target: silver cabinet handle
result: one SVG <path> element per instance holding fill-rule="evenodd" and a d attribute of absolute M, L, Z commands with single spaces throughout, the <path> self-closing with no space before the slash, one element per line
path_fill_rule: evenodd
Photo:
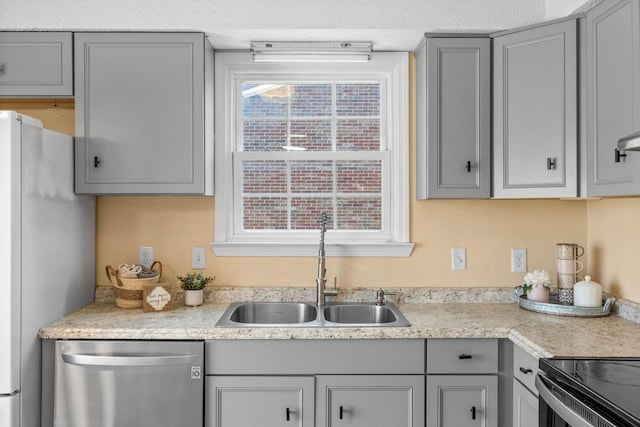
<path fill-rule="evenodd" d="M 145 366 L 166 366 L 189 365 L 195 361 L 197 357 L 196 355 L 162 356 L 106 356 L 94 355 L 72 354 L 62 354 L 62 358 L 65 363 L 77 365 L 92 366 L 110 366 L 129 367 L 134 366 L 138 367 Z"/>
<path fill-rule="evenodd" d="M 593 425 L 585 420 L 563 403 L 560 399 L 555 396 L 549 388 L 549 384 L 557 388 L 561 388 L 556 383 L 540 373 L 537 373 L 535 381 L 535 386 L 539 393 L 539 397 L 558 415 L 566 422 L 573 427 L 592 427 Z M 585 407 L 587 412 L 592 412 L 592 411 Z M 565 390 L 564 393 L 569 394 Z M 577 403 L 579 403 L 577 399 L 575 399 Z"/>

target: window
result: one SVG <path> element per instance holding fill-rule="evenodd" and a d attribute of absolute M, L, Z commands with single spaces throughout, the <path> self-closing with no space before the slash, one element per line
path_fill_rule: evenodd
<path fill-rule="evenodd" d="M 217 255 L 317 255 L 320 213 L 326 212 L 329 218 L 326 246 L 328 255 L 375 256 L 409 256 L 412 247 L 408 240 L 408 90 L 407 86 L 408 54 L 396 53 L 376 54 L 372 62 L 360 64 L 274 64 L 252 63 L 248 54 L 218 53 L 216 57 L 216 238 L 212 245 Z"/>

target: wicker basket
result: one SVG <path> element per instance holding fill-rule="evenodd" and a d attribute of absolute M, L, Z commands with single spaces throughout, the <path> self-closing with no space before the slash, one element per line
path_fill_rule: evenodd
<path fill-rule="evenodd" d="M 109 265 L 106 268 L 106 273 L 112 285 L 112 288 L 115 298 L 116 305 L 121 308 L 140 308 L 143 304 L 143 293 L 144 285 L 158 283 L 162 273 L 162 265 L 159 261 L 155 261 L 150 268 L 159 272 L 157 276 L 149 278 L 136 279 L 119 277 L 116 269 Z"/>

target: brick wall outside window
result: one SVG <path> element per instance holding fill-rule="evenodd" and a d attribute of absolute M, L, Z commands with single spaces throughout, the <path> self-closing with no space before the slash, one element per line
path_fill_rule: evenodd
<path fill-rule="evenodd" d="M 322 152 L 380 151 L 380 83 L 352 83 L 272 84 L 244 83 L 243 88 L 242 151 L 283 153 L 281 160 L 245 160 L 241 162 L 243 221 L 245 230 L 306 230 L 319 228 L 319 214 L 325 212 L 330 216 L 328 227 L 343 230 L 380 230 L 382 226 L 382 162 L 378 160 L 339 160 L 323 158 Z M 317 160 L 293 159 L 286 155 L 300 151 L 318 153 Z"/>

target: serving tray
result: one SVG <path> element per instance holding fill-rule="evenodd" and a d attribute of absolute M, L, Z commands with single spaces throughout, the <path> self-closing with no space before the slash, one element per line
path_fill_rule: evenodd
<path fill-rule="evenodd" d="M 603 300 L 603 307 L 581 307 L 577 306 L 560 304 L 558 298 L 558 294 L 551 294 L 549 303 L 534 301 L 529 301 L 525 295 L 520 295 L 518 301 L 521 308 L 540 313 L 576 317 L 604 317 L 610 314 L 616 298 L 612 297 Z"/>

